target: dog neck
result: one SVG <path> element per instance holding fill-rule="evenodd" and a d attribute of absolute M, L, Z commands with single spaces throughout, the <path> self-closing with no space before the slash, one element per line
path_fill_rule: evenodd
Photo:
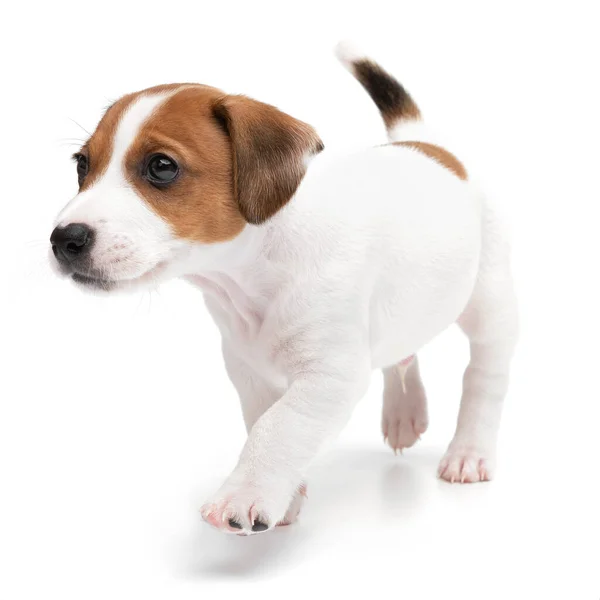
<path fill-rule="evenodd" d="M 185 279 L 203 292 L 209 302 L 225 315 L 224 322 L 238 334 L 242 332 L 251 336 L 257 333 L 263 321 L 266 310 L 273 297 L 281 288 L 285 274 L 271 258 L 274 228 L 271 222 L 260 226 L 247 225 L 241 233 L 232 240 L 223 243 L 199 246 L 192 248 L 185 262 Z"/>

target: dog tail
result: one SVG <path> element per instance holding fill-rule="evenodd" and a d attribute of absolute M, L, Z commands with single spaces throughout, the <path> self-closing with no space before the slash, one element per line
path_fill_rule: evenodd
<path fill-rule="evenodd" d="M 419 130 L 422 122 L 419 108 L 401 83 L 375 62 L 359 50 L 351 42 L 343 41 L 336 46 L 335 53 L 342 64 L 354 75 L 370 96 L 379 110 L 387 130 L 389 141 L 394 142 L 415 139 L 415 124 Z"/>

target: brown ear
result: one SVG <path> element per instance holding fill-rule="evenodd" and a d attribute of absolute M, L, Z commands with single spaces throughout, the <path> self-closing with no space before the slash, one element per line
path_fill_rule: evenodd
<path fill-rule="evenodd" d="M 274 107 L 243 96 L 225 96 L 216 102 L 213 109 L 216 117 L 231 138 L 233 151 L 233 183 L 235 197 L 241 212 L 248 223 L 260 224 L 272 216 L 292 198 L 306 171 L 305 159 L 307 155 L 315 154 L 323 150 L 323 144 L 312 127 L 280 111 Z"/>

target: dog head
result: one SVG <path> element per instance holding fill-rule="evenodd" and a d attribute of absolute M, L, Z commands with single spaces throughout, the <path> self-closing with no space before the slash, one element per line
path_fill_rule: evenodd
<path fill-rule="evenodd" d="M 128 289 L 154 284 L 170 277 L 185 275 L 186 257 L 193 251 L 207 256 L 236 239 L 249 227 L 260 226 L 284 206 L 294 194 L 305 173 L 307 157 L 320 151 L 322 143 L 312 128 L 269 105 L 241 96 L 230 96 L 214 88 L 193 84 L 176 84 L 156 87 L 121 98 L 107 110 L 92 136 L 75 156 L 80 191 L 58 216 L 51 238 L 51 259 L 61 273 L 82 286 L 105 290 Z"/>

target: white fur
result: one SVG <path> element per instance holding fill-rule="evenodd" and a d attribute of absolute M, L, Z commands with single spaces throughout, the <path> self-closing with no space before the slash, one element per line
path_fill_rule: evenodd
<path fill-rule="evenodd" d="M 361 48 L 359 48 L 352 40 L 342 40 L 336 45 L 334 50 L 335 54 L 340 61 L 348 70 L 352 71 L 352 63 L 362 59 L 368 59 L 368 57 Z"/>
<path fill-rule="evenodd" d="M 417 141 L 440 145 L 444 146 L 444 142 L 440 138 L 439 134 L 430 130 L 422 121 L 418 120 L 399 121 L 388 132 L 388 138 L 391 142 L 410 141 Z"/>
<path fill-rule="evenodd" d="M 249 533 L 255 520 L 272 525 L 295 518 L 302 499 L 303 482 L 309 465 L 326 440 L 339 433 L 368 386 L 373 369 L 386 370 L 386 397 L 382 425 L 394 449 L 410 446 L 427 426 L 426 400 L 416 360 L 412 361 L 403 386 L 397 370 L 400 361 L 414 354 L 439 333 L 457 321 L 471 341 L 471 362 L 465 374 L 464 391 L 456 434 L 440 466 L 440 475 L 451 481 L 477 481 L 491 477 L 502 400 L 507 388 L 509 364 L 516 337 L 516 310 L 509 269 L 508 247 L 492 207 L 475 187 L 414 149 L 403 147 L 376 147 L 340 157 L 326 151 L 314 159 L 293 200 L 264 225 L 247 227 L 231 242 L 207 245 L 174 240 L 167 225 L 147 207 L 123 179 L 121 159 L 139 127 L 163 97 L 143 97 L 122 120 L 111 165 L 104 177 L 61 215 L 61 222 L 80 220 L 102 227 L 109 245 L 121 234 L 135 247 L 141 267 L 128 271 L 127 278 L 148 271 L 160 260 L 166 261 L 162 277 L 184 276 L 203 291 L 208 308 L 221 331 L 226 369 L 239 394 L 249 435 L 236 469 L 201 512 L 210 523 L 235 533 L 228 523 L 232 517 Z M 409 138 L 419 140 L 427 137 L 422 124 L 412 123 Z"/>

